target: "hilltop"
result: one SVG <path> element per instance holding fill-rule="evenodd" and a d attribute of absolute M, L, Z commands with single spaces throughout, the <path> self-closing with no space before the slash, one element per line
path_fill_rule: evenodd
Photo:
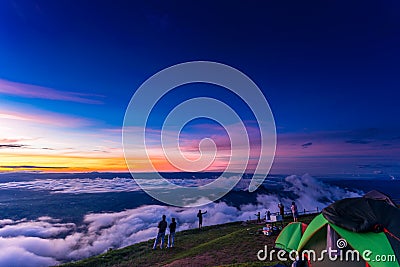
<path fill-rule="evenodd" d="M 171 249 L 158 250 L 152 251 L 152 247 L 154 239 L 132 245 L 124 248 L 112 250 L 106 253 L 76 262 L 68 263 L 61 266 L 66 267 L 90 267 L 111 266 L 115 267 L 134 266 L 167 266 L 171 267 L 178 266 L 259 266 L 272 265 L 279 262 L 262 262 L 257 260 L 257 252 L 262 249 L 266 244 L 270 248 L 274 247 L 275 236 L 268 237 L 257 231 L 263 227 L 254 223 L 243 226 L 241 222 L 230 223 L 210 226 L 205 227 L 200 230 L 196 229 L 181 231 L 176 234 L 176 247 Z M 301 218 L 301 220 L 307 223 L 313 219 L 314 215 L 309 215 Z M 290 221 L 286 220 L 285 225 Z M 283 263 L 279 263 L 289 265 L 289 263 Z"/>

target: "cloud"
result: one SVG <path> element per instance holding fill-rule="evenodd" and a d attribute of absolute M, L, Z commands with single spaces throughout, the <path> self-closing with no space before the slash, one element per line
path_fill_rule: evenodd
<path fill-rule="evenodd" d="M 313 144 L 312 142 L 310 142 L 302 144 L 303 149 L 304 148 L 307 148 Z"/>
<path fill-rule="evenodd" d="M 70 127 L 78 127 L 87 126 L 93 124 L 93 121 L 83 118 L 66 115 L 61 114 L 52 112 L 37 110 L 32 108 L 20 111 L 21 110 L 15 110 L 15 108 L 10 109 L 4 106 L 3 109 L 0 109 L 0 119 L 17 121 L 20 125 L 23 122 L 29 123 L 40 124 L 44 124 L 52 126 L 56 126 L 65 128 Z"/>
<path fill-rule="evenodd" d="M 127 169 L 123 155 L 121 143 L 121 137 L 118 133 L 97 131 L 97 128 L 100 123 L 94 119 L 73 115 L 50 112 L 34 108 L 28 105 L 24 106 L 8 104 L 4 105 L 0 104 L 0 152 L 2 160 L 0 165 L 7 166 L 33 166 L 37 167 L 44 166 L 66 166 L 65 171 L 88 171 L 92 170 L 107 171 L 124 171 Z M 108 151 L 107 155 L 100 151 Z"/>
<path fill-rule="evenodd" d="M 4 139 L 0 139 L 0 143 L 14 143 L 22 141 L 28 140 L 30 139 L 25 139 L 21 138 L 17 139 L 18 138 L 11 138 L 13 139 L 2 138 Z"/>
<path fill-rule="evenodd" d="M 40 148 L 30 147 L 32 146 L 21 144 L 0 144 L 0 149 L 5 149 L 22 148 L 31 149 L 48 150 L 54 150 L 54 149 L 46 147 Z"/>
<path fill-rule="evenodd" d="M 329 131 L 315 132 L 293 133 L 284 133 L 278 134 L 278 142 L 276 156 L 290 158 L 306 157 L 315 158 L 346 156 L 347 157 L 365 157 L 365 155 L 382 156 L 389 156 L 398 155 L 400 148 L 400 142 L 393 140 L 393 132 L 396 130 L 384 129 L 377 129 L 362 129 L 350 131 Z M 307 150 L 302 148 L 312 143 L 308 140 L 313 140 L 312 145 L 312 149 Z M 384 143 L 386 149 L 381 149 Z"/>
<path fill-rule="evenodd" d="M 0 168 L 15 169 L 66 169 L 69 167 L 61 166 L 41 166 L 25 165 L 21 165 L 19 166 L 0 166 Z"/>
<path fill-rule="evenodd" d="M 88 178 L 70 179 L 38 179 L 30 181 L 0 183 L 0 189 L 21 189 L 37 191 L 49 191 L 53 193 L 81 194 L 88 193 L 122 192 L 132 192 L 141 190 L 132 178 L 118 178 L 106 179 L 98 178 L 92 179 Z"/>
<path fill-rule="evenodd" d="M 8 225 L 9 224 L 13 224 L 14 222 L 14 220 L 8 219 L 0 219 L 0 226 Z"/>
<path fill-rule="evenodd" d="M 307 174 L 302 176 L 292 175 L 285 178 L 286 183 L 285 191 L 290 192 L 297 196 L 295 200 L 300 210 L 304 209 L 309 210 L 315 209 L 317 206 L 320 210 L 324 207 L 331 203 L 344 198 L 357 197 L 363 194 L 361 191 L 355 192 L 343 189 L 337 186 L 329 185 L 320 180 L 317 179 Z"/>
<path fill-rule="evenodd" d="M 354 144 L 369 144 L 373 142 L 371 140 L 357 139 L 353 139 L 351 140 L 346 140 L 345 143 Z"/>
<path fill-rule="evenodd" d="M 400 141 L 392 139 L 399 130 L 383 128 L 367 128 L 351 130 L 285 133 L 278 133 L 275 160 L 271 170 L 274 173 L 286 173 L 288 169 L 295 169 L 301 172 L 309 172 L 313 174 L 331 173 L 344 172 L 360 172 L 356 165 L 373 162 L 381 162 L 389 160 L 398 161 L 400 153 Z M 188 129 L 189 134 L 183 130 L 179 137 L 179 151 L 176 151 L 177 146 L 177 139 L 171 130 L 163 132 L 171 142 L 164 143 L 164 150 L 178 152 L 189 160 L 201 159 L 203 165 L 197 164 L 209 171 L 218 171 L 225 170 L 229 163 L 237 170 L 248 160 L 244 158 L 249 152 L 250 156 L 248 168 L 249 172 L 255 169 L 260 153 L 260 142 L 259 129 L 250 123 L 246 127 L 250 141 L 250 150 L 246 145 L 246 138 L 238 134 L 237 125 L 230 125 L 234 137 L 239 141 L 236 148 L 239 153 L 234 153 L 235 157 L 231 157 L 232 145 L 225 131 L 221 130 L 221 126 L 205 124 L 191 125 Z M 160 131 L 156 129 L 146 129 L 148 140 L 146 139 L 147 151 L 151 158 L 156 169 L 166 171 L 178 171 L 175 167 L 170 164 L 163 152 L 160 142 Z M 191 162 L 181 159 L 174 154 L 170 158 L 173 163 L 180 166 L 190 166 Z M 132 127 L 127 130 L 132 135 L 144 129 Z M 200 147 L 200 141 L 204 138 L 210 138 L 215 142 L 203 142 Z M 140 150 L 131 149 L 132 156 L 144 157 L 134 153 Z M 152 170 L 144 164 L 143 170 Z M 140 169 L 140 166 L 135 166 L 135 169 Z"/>
<path fill-rule="evenodd" d="M 225 170 L 228 166 L 232 167 L 236 170 L 246 169 L 250 172 L 254 171 L 261 153 L 261 137 L 259 128 L 251 122 L 247 122 L 245 130 L 240 123 L 236 123 L 224 126 L 204 124 L 194 125 L 189 127 L 189 132 L 181 132 L 177 134 L 174 129 L 169 129 L 161 131 L 157 129 L 146 128 L 146 139 L 147 153 L 152 160 L 156 158 L 157 162 L 153 165 L 159 170 L 182 171 L 218 171 Z M 144 130 L 135 126 L 124 130 L 130 134 L 134 135 Z M 273 153 L 271 146 L 264 146 L 263 154 Z M 174 165 L 169 162 L 163 151 L 169 152 L 169 158 Z M 268 135 L 264 135 L 264 144 L 271 142 L 267 138 Z M 196 161 L 197 170 L 193 170 L 193 161 Z M 160 140 L 166 140 L 162 145 Z M 163 135 L 164 139 L 161 138 L 161 132 Z M 248 164 L 247 155 L 250 159 Z M 132 153 L 136 153 L 132 148 Z"/>
<path fill-rule="evenodd" d="M 134 192 L 142 190 L 132 178 L 124 178 L 116 177 L 111 179 L 96 178 L 56 179 L 38 179 L 27 181 L 16 181 L 0 183 L 0 189 L 20 189 L 38 191 L 49 191 L 55 194 L 59 194 L 63 193 L 68 194 L 90 194 L 112 192 Z M 193 179 L 167 179 L 172 183 L 180 186 L 197 187 L 205 185 L 215 181 L 215 179 L 199 179 L 195 178 Z M 247 190 L 250 183 L 250 179 L 241 179 L 235 187 L 235 190 Z M 232 177 L 221 177 L 218 181 L 217 186 L 224 187 L 229 187 L 232 183 Z M 146 186 L 156 187 L 160 185 L 154 183 L 154 181 L 145 178 L 140 180 L 142 184 L 146 184 Z M 10 168 L 14 166 L 0 166 L 6 168 Z M 136 179 L 140 179 L 139 175 Z M 165 188 L 164 184 L 161 185 Z M 38 166 L 37 168 L 43 168 Z"/>
<path fill-rule="evenodd" d="M 59 262 L 50 257 L 39 256 L 22 248 L 13 246 L 3 247 L 0 251 L 0 266 L 16 267 L 25 266 L 35 267 L 50 266 L 57 265 Z M 0 241 L 1 243 L 1 238 Z"/>
<path fill-rule="evenodd" d="M 99 95 L 91 94 L 87 94 L 57 90 L 41 86 L 15 82 L 2 79 L 0 79 L 0 93 L 22 97 L 32 98 L 36 98 L 54 100 L 58 100 L 74 102 L 88 104 L 102 104 L 102 101 L 93 98 L 102 97 Z"/>
<path fill-rule="evenodd" d="M 0 144 L 0 149 L 15 148 L 19 148 L 26 147 L 26 145 L 18 144 Z"/>
<path fill-rule="evenodd" d="M 369 169 L 373 169 L 390 168 L 396 167 L 399 165 L 391 164 L 361 164 L 356 166 L 361 169 L 365 168 Z"/>
<path fill-rule="evenodd" d="M 56 236 L 65 233 L 69 232 L 75 228 L 75 224 L 71 223 L 54 223 L 57 221 L 52 219 L 45 221 L 39 217 L 37 222 L 23 222 L 15 224 L 10 224 L 3 226 L 0 230 L 0 236 L 5 237 L 10 237 L 25 236 L 46 238 Z"/>
<path fill-rule="evenodd" d="M 84 216 L 82 225 L 77 225 L 73 223 L 63 222 L 55 218 L 45 216 L 33 221 L 4 219 L 0 221 L 3 225 L 0 229 L 0 266 L 46 266 L 68 261 L 80 259 L 105 252 L 110 248 L 120 248 L 155 237 L 157 230 L 157 224 L 163 214 L 167 216 L 168 220 L 173 217 L 178 220 L 178 231 L 197 227 L 196 208 L 180 208 L 157 205 L 147 205 L 119 212 L 91 213 Z M 201 208 L 208 211 L 204 218 L 204 225 L 210 225 L 236 221 L 243 221 L 250 218 L 254 219 L 254 214 L 259 210 L 263 215 L 268 210 L 275 212 L 279 211 L 277 205 L 281 201 L 288 211 L 291 201 L 296 201 L 300 210 L 310 210 L 321 209 L 330 203 L 342 198 L 359 196 L 361 192 L 357 193 L 326 184 L 308 175 L 299 176 L 293 175 L 285 178 L 281 184 L 282 188 L 279 192 L 267 194 L 258 194 L 256 204 L 245 204 L 238 207 L 231 206 L 224 202 L 212 203 Z"/>

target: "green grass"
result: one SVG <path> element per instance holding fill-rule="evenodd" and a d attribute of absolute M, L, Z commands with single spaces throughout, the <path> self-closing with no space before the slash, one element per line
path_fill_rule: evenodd
<path fill-rule="evenodd" d="M 154 239 L 139 243 L 123 248 L 110 251 L 106 253 L 76 262 L 68 263 L 61 266 L 67 267 L 94 267 L 111 266 L 115 267 L 134 266 L 231 266 L 259 266 L 272 265 L 279 262 L 275 261 L 271 262 L 260 262 L 257 258 L 257 252 L 262 249 L 267 245 L 272 249 L 276 236 L 268 237 L 259 232 L 263 225 L 251 224 L 243 227 L 240 222 L 232 223 L 204 227 L 202 230 L 194 229 L 178 232 L 175 238 L 175 248 L 162 250 L 158 249 L 154 251 L 152 249 Z M 314 216 L 301 217 L 301 221 L 308 223 Z"/>

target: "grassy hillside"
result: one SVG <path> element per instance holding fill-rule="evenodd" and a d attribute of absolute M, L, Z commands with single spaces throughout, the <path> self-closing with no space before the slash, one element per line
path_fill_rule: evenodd
<path fill-rule="evenodd" d="M 162 250 L 158 249 L 154 251 L 151 249 L 154 241 L 153 239 L 120 249 L 115 250 L 77 262 L 61 265 L 65 267 L 71 267 L 86 266 L 84 267 L 116 266 L 120 267 L 125 266 L 230 266 L 259 266 L 272 265 L 278 262 L 260 262 L 257 258 L 257 252 L 262 249 L 267 244 L 269 248 L 273 248 L 276 236 L 267 237 L 258 231 L 263 225 L 250 224 L 246 226 L 242 226 L 240 222 L 231 223 L 211 226 L 200 229 L 195 229 L 178 232 L 175 239 L 175 248 Z M 309 222 L 314 216 L 301 217 L 302 221 Z"/>

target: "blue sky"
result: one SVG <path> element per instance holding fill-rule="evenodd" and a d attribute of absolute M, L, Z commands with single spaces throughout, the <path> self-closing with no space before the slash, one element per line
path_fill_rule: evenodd
<path fill-rule="evenodd" d="M 50 156 L 70 155 L 98 159 L 99 164 L 105 158 L 122 159 L 119 130 L 122 125 L 124 113 L 131 97 L 143 81 L 162 69 L 178 63 L 196 60 L 216 61 L 235 67 L 249 76 L 261 88 L 273 111 L 278 133 L 278 153 L 280 170 L 284 172 L 284 166 L 312 173 L 318 157 L 342 157 L 337 162 L 347 173 L 360 171 L 357 166 L 373 162 L 390 162 L 390 172 L 399 168 L 399 139 L 400 133 L 398 100 L 400 96 L 399 62 L 400 32 L 399 3 L 395 1 L 376 2 L 370 1 L 344 1 L 274 2 L 204 1 L 197 3 L 178 1 L 149 1 L 138 3 L 131 1 L 7 1 L 0 2 L 0 87 L 0 107 L 3 113 L 2 124 L 11 126 L 0 137 L 4 155 L 23 155 L 23 160 L 17 159 L 0 165 L 27 165 L 27 157 L 35 158 L 37 153 Z M 208 95 L 232 102 L 247 120 L 252 118 L 228 93 L 208 86 L 194 85 L 173 96 L 159 108 L 166 112 L 172 102 L 198 95 Z M 27 113 L 36 118 L 52 117 L 45 126 L 25 125 L 27 119 L 14 119 Z M 63 120 L 81 123 L 60 126 L 53 123 Z M 47 127 L 54 131 L 50 139 L 40 131 Z M 62 158 L 56 164 L 68 167 L 72 161 Z M 44 166 L 50 162 L 32 160 L 32 165 Z M 211 133 L 190 132 L 194 139 Z M 54 137 L 60 132 L 64 133 L 65 141 Z M 96 140 L 87 136 L 94 133 L 102 135 Z M 311 165 L 295 159 L 304 156 Z M 42 149 L 47 147 L 54 149 L 51 155 Z M 332 172 L 327 167 L 317 172 Z M 74 165 L 70 170 L 83 170 Z M 31 95 L 26 92 L 43 92 Z M 13 144 L 24 145 L 17 149 Z M 33 133 L 27 137 L 28 128 Z M 371 158 L 366 163 L 364 157 Z"/>

